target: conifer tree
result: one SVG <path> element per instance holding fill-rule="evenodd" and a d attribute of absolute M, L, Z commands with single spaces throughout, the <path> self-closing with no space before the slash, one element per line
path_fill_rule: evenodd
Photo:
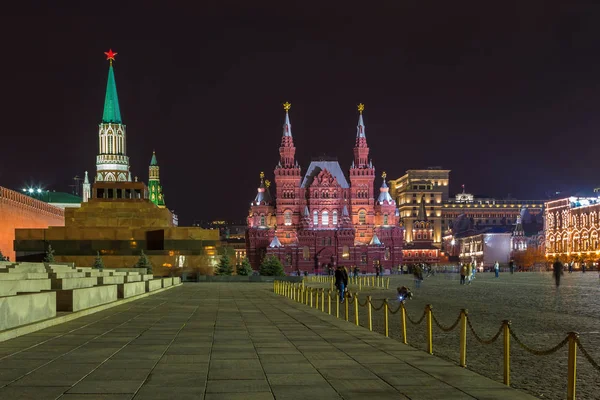
<path fill-rule="evenodd" d="M 243 276 L 247 276 L 252 275 L 254 271 L 253 270 L 249 261 L 247 257 L 245 258 L 244 258 L 242 262 L 237 268 L 237 275 Z"/>
<path fill-rule="evenodd" d="M 102 258 L 99 252 L 97 252 L 97 255 L 94 262 L 93 268 L 101 270 L 103 270 L 104 266 Z"/>
<path fill-rule="evenodd" d="M 217 268 L 216 275 L 232 275 L 233 269 L 231 265 L 231 263 L 230 258 L 228 254 L 222 254 Z"/>
<path fill-rule="evenodd" d="M 264 276 L 286 276 L 282 265 L 279 259 L 272 255 L 265 258 L 262 263 L 260 267 L 260 274 Z"/>
<path fill-rule="evenodd" d="M 0 261 L 7 261 L 7 259 L 3 254 L 1 250 L 0 251 Z"/>
<path fill-rule="evenodd" d="M 55 262 L 54 253 L 55 252 L 51 245 L 49 243 L 46 253 L 46 257 L 45 255 L 44 261 L 48 263 L 52 263 Z"/>
<path fill-rule="evenodd" d="M 145 268 L 148 274 L 152 274 L 153 273 L 152 269 L 152 265 L 149 259 L 142 249 L 140 255 L 140 256 L 136 264 L 137 269 L 138 268 Z"/>

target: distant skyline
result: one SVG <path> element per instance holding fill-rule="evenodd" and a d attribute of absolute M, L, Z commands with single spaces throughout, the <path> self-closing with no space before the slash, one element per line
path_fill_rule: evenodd
<path fill-rule="evenodd" d="M 364 102 L 366 134 L 380 185 L 383 170 L 393 180 L 408 170 L 437 166 L 452 170 L 450 194 L 465 190 L 498 198 L 544 199 L 558 190 L 600 187 L 596 162 L 600 138 L 600 6 L 542 2 L 504 2 L 496 9 L 484 4 L 436 4 L 436 8 L 419 2 L 382 2 L 377 6 L 313 7 L 270 1 L 256 5 L 197 5 L 198 10 L 167 9 L 149 4 L 143 18 L 138 10 L 124 8 L 109 17 L 84 17 L 96 13 L 85 5 L 73 10 L 37 9 L 48 16 L 12 16 L 0 28 L 7 41 L 3 45 L 4 60 L 0 66 L 3 91 L 0 107 L 3 112 L 1 185 L 17 190 L 32 184 L 59 191 L 69 191 L 75 175 L 94 177 L 98 129 L 102 116 L 108 64 L 103 53 L 110 48 L 118 54 L 114 66 L 123 123 L 127 125 L 127 142 L 132 174 L 147 182 L 152 149 L 156 150 L 167 207 L 176 211 L 185 226 L 196 220 L 243 219 L 255 194 L 260 170 L 271 180 L 278 157 L 284 114 L 281 104 L 289 100 L 294 140 L 303 174 L 312 158 L 325 154 L 337 157 L 346 174 L 350 166 L 358 116 L 356 105 Z"/>

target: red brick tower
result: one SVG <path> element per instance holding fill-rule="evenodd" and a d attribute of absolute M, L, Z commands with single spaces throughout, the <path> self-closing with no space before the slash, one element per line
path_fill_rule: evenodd
<path fill-rule="evenodd" d="M 260 184 L 257 190 L 257 194 L 254 200 L 251 204 L 248 219 L 248 228 L 246 232 L 246 236 L 247 252 L 249 260 L 254 268 L 258 268 L 266 253 L 266 250 L 274 234 L 275 222 L 275 208 L 269 190 L 270 183 L 264 179 L 264 173 L 260 172 Z"/>
<path fill-rule="evenodd" d="M 350 184 L 351 188 L 350 205 L 351 220 L 356 230 L 356 241 L 367 244 L 370 242 L 373 234 L 374 218 L 374 188 L 375 170 L 369 158 L 369 149 L 365 134 L 365 127 L 362 114 L 364 110 L 364 106 L 362 103 L 358 105 L 359 116 L 356 139 L 354 150 L 354 160 L 350 170 Z"/>
<path fill-rule="evenodd" d="M 284 245 L 296 242 L 296 227 L 300 224 L 302 217 L 302 212 L 305 204 L 304 197 L 301 192 L 300 188 L 302 176 L 300 167 L 295 159 L 295 149 L 292 134 L 292 129 L 289 116 L 289 111 L 292 105 L 287 102 L 283 104 L 285 112 L 285 117 L 280 149 L 279 147 L 280 160 L 274 171 L 276 190 L 276 232 L 280 242 Z"/>

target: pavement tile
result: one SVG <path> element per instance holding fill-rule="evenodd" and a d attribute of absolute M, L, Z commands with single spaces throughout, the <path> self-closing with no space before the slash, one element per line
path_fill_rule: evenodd
<path fill-rule="evenodd" d="M 68 390 L 71 387 L 26 387 L 8 386 L 0 389 L 0 399 L 15 400 L 54 400 Z"/>
<path fill-rule="evenodd" d="M 267 373 L 267 379 L 271 385 L 312 385 L 319 384 L 328 386 L 329 384 L 322 375 L 317 373 L 311 374 L 300 374 L 290 373 L 286 374 L 276 373 Z"/>
<path fill-rule="evenodd" d="M 412 400 L 473 400 L 473 397 L 457 389 L 452 388 L 444 389 L 425 387 L 408 386 L 410 387 L 396 387 L 400 393 Z M 512 396 L 507 398 L 512 400 Z"/>
<path fill-rule="evenodd" d="M 148 386 L 144 385 L 137 393 L 133 399 L 136 400 L 197 400 L 202 399 L 205 392 L 205 387 L 192 387 L 182 386 L 175 389 L 172 387 Z"/>
<path fill-rule="evenodd" d="M 91 373 L 86 377 L 86 380 L 97 380 L 101 381 L 118 380 L 145 380 L 151 372 L 151 369 L 133 369 L 129 368 L 125 371 L 118 369 L 113 369 L 102 366 Z"/>
<path fill-rule="evenodd" d="M 68 393 L 59 398 L 62 400 L 131 400 L 132 396 L 131 394 L 70 394 Z"/>
<path fill-rule="evenodd" d="M 266 374 L 267 373 L 287 373 L 306 374 L 304 373 L 312 374 L 317 373 L 317 369 L 313 365 L 306 361 L 301 362 L 275 363 L 269 363 L 263 362 L 262 366 Z"/>
<path fill-rule="evenodd" d="M 85 379 L 69 390 L 68 393 L 113 394 L 135 393 L 142 384 L 144 380 L 124 380 L 120 381 L 114 380 L 99 381 L 93 380 Z"/>
<path fill-rule="evenodd" d="M 182 386 L 189 387 L 200 387 L 204 388 L 206 384 L 206 372 L 200 373 L 194 373 L 190 371 L 182 370 L 166 372 L 167 371 L 156 371 L 156 370 L 150 374 L 144 384 L 144 386 L 156 386 L 177 388 Z"/>
<path fill-rule="evenodd" d="M 166 354 L 160 359 L 159 363 L 178 364 L 187 364 L 204 363 L 208 363 L 209 359 L 209 356 L 198 355 L 176 354 Z"/>
<path fill-rule="evenodd" d="M 271 392 L 257 392 L 253 393 L 207 393 L 203 400 L 274 400 L 275 398 Z M 278 400 L 281 398 L 277 397 Z"/>
<path fill-rule="evenodd" d="M 230 360 L 225 360 L 213 359 L 210 363 L 210 369 L 262 369 L 261 362 L 257 359 L 252 359 Z"/>
<path fill-rule="evenodd" d="M 265 379 L 265 374 L 262 369 L 210 369 L 208 374 L 209 380 L 225 380 L 223 379 L 240 380 Z"/>
<path fill-rule="evenodd" d="M 263 392 L 267 392 L 271 390 L 269 384 L 266 380 L 263 379 L 259 380 L 208 380 L 206 388 L 206 393 L 240 393 Z"/>
<path fill-rule="evenodd" d="M 328 384 L 326 385 L 312 385 L 308 386 L 288 385 L 272 385 L 271 388 L 277 400 L 296 400 L 319 399 L 325 399 L 330 400 L 343 398 Z"/>

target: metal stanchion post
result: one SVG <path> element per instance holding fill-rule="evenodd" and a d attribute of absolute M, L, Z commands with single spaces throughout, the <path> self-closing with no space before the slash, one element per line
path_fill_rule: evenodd
<path fill-rule="evenodd" d="M 576 361 L 577 343 L 578 333 L 574 332 L 568 332 L 568 376 L 567 399 L 570 400 L 575 400 L 576 392 Z"/>
<path fill-rule="evenodd" d="M 386 289 L 389 289 L 390 278 L 388 276 L 386 284 Z"/>
<path fill-rule="evenodd" d="M 344 295 L 345 313 L 345 321 L 349 321 L 349 308 L 348 299 L 346 293 L 348 292 L 344 292 L 343 297 Z"/>
<path fill-rule="evenodd" d="M 384 318 L 385 332 L 385 336 L 388 337 L 389 337 L 389 306 L 387 300 L 388 299 L 384 299 Z"/>
<path fill-rule="evenodd" d="M 468 313 L 466 309 L 462 309 L 460 319 L 460 328 L 461 326 L 460 335 L 460 367 L 466 367 L 466 355 L 467 351 L 466 347 L 467 343 L 467 315 Z"/>
<path fill-rule="evenodd" d="M 335 298 L 336 306 L 336 318 L 338 318 L 339 320 L 340 315 L 339 304 L 340 306 L 339 297 L 339 291 L 336 290 L 335 295 L 336 293 L 336 300 Z"/>
<path fill-rule="evenodd" d="M 325 310 L 325 290 L 323 289 L 321 289 L 321 311 L 324 312 Z"/>
<path fill-rule="evenodd" d="M 406 310 L 403 302 L 402 301 L 400 305 L 401 309 L 401 323 L 402 335 L 403 343 L 407 345 L 407 340 L 406 321 Z"/>
<path fill-rule="evenodd" d="M 331 290 L 329 290 L 328 293 L 328 314 L 331 315 Z"/>
<path fill-rule="evenodd" d="M 503 328 L 504 350 L 504 364 L 503 368 L 504 376 L 504 384 L 510 387 L 510 321 L 504 319 L 503 324 Z"/>
<path fill-rule="evenodd" d="M 427 331 L 428 337 L 427 350 L 429 354 L 433 354 L 432 332 L 432 307 L 430 304 L 426 305 L 427 321 Z"/>
<path fill-rule="evenodd" d="M 371 296 L 367 296 L 367 302 L 368 314 L 368 318 L 369 330 L 371 331 L 373 330 L 372 323 L 372 309 L 371 300 Z"/>
<path fill-rule="evenodd" d="M 358 280 L 359 291 L 362 291 L 362 278 L 359 277 Z"/>
<path fill-rule="evenodd" d="M 357 292 L 354 295 L 354 312 L 355 322 L 356 326 L 359 326 L 359 313 L 358 308 L 359 308 Z"/>
<path fill-rule="evenodd" d="M 309 290 L 310 304 L 310 308 L 313 308 L 313 298 L 314 298 L 313 294 L 313 290 L 311 287 Z"/>

